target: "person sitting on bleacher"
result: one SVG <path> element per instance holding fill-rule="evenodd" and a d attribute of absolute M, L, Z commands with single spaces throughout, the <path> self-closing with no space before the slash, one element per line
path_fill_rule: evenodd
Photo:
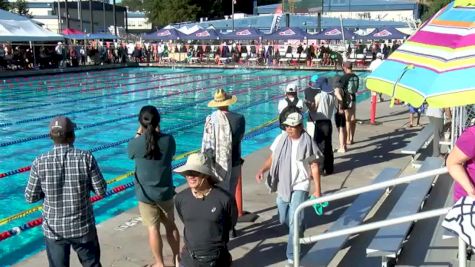
<path fill-rule="evenodd" d="M 464 196 L 468 196 L 475 199 L 475 124 L 465 130 L 456 142 L 455 146 L 448 156 L 446 165 L 451 176 L 455 181 L 454 188 L 454 202 Z"/>

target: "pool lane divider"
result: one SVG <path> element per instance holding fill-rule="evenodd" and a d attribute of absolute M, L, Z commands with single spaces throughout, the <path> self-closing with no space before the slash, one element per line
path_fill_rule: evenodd
<path fill-rule="evenodd" d="M 58 96 L 74 93 L 79 93 L 96 91 L 100 90 L 113 88 L 125 86 L 129 85 L 133 85 L 147 83 L 154 83 L 167 80 L 183 78 L 184 77 L 188 77 L 193 76 L 195 75 L 178 75 L 180 76 L 167 77 L 151 80 L 150 79 L 145 81 L 125 83 L 118 83 L 106 86 L 92 88 L 84 89 L 84 88 L 68 91 L 61 91 L 45 95 L 43 96 L 46 97 Z M 4 102 L 10 102 L 22 100 L 33 99 L 35 99 L 39 97 L 37 96 L 31 95 L 33 96 L 27 96 L 20 99 L 4 99 Z M 222 71 L 220 72 L 212 72 L 208 74 L 217 74 L 222 73 Z"/>
<path fill-rule="evenodd" d="M 134 93 L 146 91 L 153 90 L 157 88 L 161 88 L 176 85 L 180 85 L 184 82 L 175 83 L 175 84 L 151 87 L 148 87 L 137 89 L 106 94 L 86 97 L 82 98 L 46 103 L 10 108 L 0 110 L 0 113 L 5 112 L 24 110 L 28 109 L 61 104 L 80 102 L 81 101 L 95 99 L 113 96 L 129 94 Z M 114 88 L 124 86 L 121 84 L 117 85 L 109 85 L 96 88 L 86 89 L 81 91 L 93 91 L 100 90 L 108 88 Z M 123 84 L 126 85 L 132 85 L 148 83 L 153 83 L 156 81 L 145 80 L 147 81 L 141 81 Z M 199 80 L 194 80 L 193 83 L 196 82 L 204 81 L 212 79 L 215 79 L 215 77 L 210 77 Z M 164 78 L 163 80 L 179 78 L 187 76 L 183 75 L 184 76 L 178 77 Z M 233 76 L 232 74 L 228 76 Z"/>
<path fill-rule="evenodd" d="M 140 102 L 147 100 L 153 100 L 181 94 L 195 93 L 196 92 L 209 89 L 202 87 L 183 91 L 179 91 L 169 92 L 168 94 L 145 98 L 129 101 L 111 104 L 109 105 L 104 105 L 99 108 L 109 108 L 123 105 L 128 104 Z M 78 110 L 50 115 L 27 119 L 14 122 L 0 123 L 0 128 L 3 127 L 30 122 L 53 118 L 57 116 L 63 116 L 96 110 L 100 107 L 93 107 L 85 109 L 81 110 Z M 193 84 L 196 82 L 204 81 L 214 79 L 210 78 L 204 80 L 187 82 L 183 82 L 172 84 L 141 89 L 144 90 L 148 90 L 159 89 L 178 85 L 189 84 Z M 260 76 L 254 78 L 245 80 L 241 80 L 233 84 L 236 84 L 260 79 Z M 218 86 L 223 86 L 228 85 L 224 83 Z M 272 75 L 266 77 L 278 76 L 280 75 Z M 236 76 L 241 76 L 239 75 L 232 75 L 229 77 Z"/>
<path fill-rule="evenodd" d="M 33 228 L 42 224 L 43 220 L 41 217 L 30 221 L 20 226 L 11 228 L 12 229 L 0 233 L 0 241 L 2 241 L 19 234 L 23 231 Z M 106 191 L 105 196 L 100 196 L 96 195 L 89 198 L 92 204 L 93 203 L 121 192 L 125 190 L 134 186 L 134 182 L 131 182 L 115 187 L 113 189 Z M 258 126 L 254 133 L 250 132 L 243 138 L 246 140 L 274 129 L 278 127 L 277 120 L 275 119 L 262 125 L 262 128 Z M 173 165 L 173 169 L 177 168 L 180 166 L 184 165 L 185 162 L 181 162 Z M 16 218 L 16 219 L 27 216 L 28 214 Z M 250 137 L 249 134 L 253 134 Z M 41 208 L 37 209 L 40 210 Z"/>
<path fill-rule="evenodd" d="M 66 80 L 68 76 L 69 77 L 79 77 L 95 75 L 93 74 L 89 74 L 89 70 L 84 72 L 66 73 L 57 73 L 57 75 L 52 75 L 48 76 L 48 81 L 59 81 Z M 44 79 L 44 75 L 40 75 L 42 76 L 26 77 L 21 77 L 9 78 L 3 79 L 3 83 L 1 84 L 6 85 L 12 83 L 18 84 L 21 83 L 26 83 L 26 81 L 40 81 L 39 77 L 40 78 L 43 77 Z M 95 72 L 93 72 L 98 74 L 96 75 L 107 73 L 105 74 L 115 71 L 117 71 L 117 69 L 110 69 L 108 70 L 103 70 Z"/>
<path fill-rule="evenodd" d="M 129 138 L 104 145 L 98 146 L 87 151 L 94 152 L 106 149 L 112 147 L 120 145 L 127 142 L 133 138 Z M 26 172 L 31 169 L 31 166 L 32 165 L 13 170 L 4 173 L 0 173 L 0 179 L 17 174 Z M 307 79 L 303 77 L 299 77 L 299 78 L 287 80 L 282 82 L 282 81 L 254 88 L 254 91 L 280 84 L 291 82 L 298 80 Z M 177 128 L 167 129 L 170 131 L 178 131 L 184 129 L 196 124 L 197 125 L 203 123 L 202 121 L 197 121 L 193 123 L 183 126 L 175 127 Z M 257 101 L 247 105 L 241 107 L 235 110 L 241 110 L 261 103 L 263 102 Z M 236 92 L 244 91 L 248 91 L 248 89 L 243 89 Z M 278 97 L 280 96 L 275 96 Z"/>
<path fill-rule="evenodd" d="M 127 119 L 136 118 L 137 114 L 132 114 L 124 116 L 118 118 L 107 120 L 95 123 L 85 125 L 81 127 L 77 127 L 76 130 L 80 130 L 85 129 L 116 122 Z M 32 136 L 18 139 L 0 143 L 0 147 L 4 147 L 12 145 L 26 142 L 40 139 L 49 137 L 49 134 L 42 134 L 40 135 Z M 162 114 L 166 114 L 170 112 L 178 110 L 199 104 L 204 102 L 209 101 L 209 97 L 204 99 L 199 100 L 189 103 L 167 108 L 159 108 L 159 112 Z M 245 91 L 233 92 L 240 95 L 243 92 L 247 92 L 247 90 Z M 268 76 L 264 78 L 269 78 L 272 76 Z M 210 87 L 213 88 L 215 87 Z"/>
<path fill-rule="evenodd" d="M 5 101 L 13 101 L 29 99 L 33 98 L 37 98 L 38 96 L 29 94 L 45 91 L 58 90 L 59 92 L 51 94 L 45 95 L 49 97 L 51 96 L 77 92 L 86 92 L 104 89 L 101 87 L 90 88 L 86 89 L 82 88 L 78 90 L 70 90 L 72 91 L 63 90 L 59 91 L 58 89 L 62 89 L 70 87 L 85 86 L 85 85 L 101 83 L 109 83 L 107 84 L 116 83 L 110 86 L 104 87 L 105 88 L 109 88 L 113 85 L 119 86 L 120 81 L 111 80 L 113 81 L 101 81 L 79 82 L 71 83 L 71 86 L 67 86 L 55 87 L 52 85 L 39 84 L 42 88 L 38 89 L 26 90 L 19 88 L 21 91 L 17 92 L 7 95 L 1 95 L 4 97 L 14 97 L 21 96 L 21 99 L 2 99 Z M 158 74 L 152 74 L 142 75 L 134 77 L 126 77 L 120 76 L 123 80 L 140 79 L 153 77 L 152 78 L 162 75 L 181 74 L 189 72 L 190 71 L 184 71 L 182 72 L 170 72 Z M 134 83 L 126 83 L 122 85 L 135 84 L 140 84 L 136 82 Z M 218 73 L 220 72 L 211 72 L 208 74 Z M 162 79 L 158 79 L 157 81 L 164 80 Z M 178 76 L 179 78 L 184 76 Z M 36 86 L 31 84 L 30 86 Z"/>
<path fill-rule="evenodd" d="M 85 72 L 73 73 L 65 73 L 58 75 L 49 76 L 49 79 L 44 79 L 44 75 L 36 77 L 39 79 L 30 79 L 30 77 L 24 77 L 23 81 L 17 78 L 11 82 L 7 82 L 5 79 L 1 85 L 10 87 L 14 86 L 20 86 L 29 85 L 33 83 L 43 85 L 49 83 L 53 84 L 60 83 L 70 82 L 72 80 L 81 80 L 85 78 L 93 78 L 108 77 L 120 74 L 130 75 L 130 73 L 124 72 L 117 72 L 117 69 L 113 69 L 111 70 L 94 72 L 90 73 L 89 71 Z M 151 71 L 142 72 L 152 74 L 157 72 Z"/>
<path fill-rule="evenodd" d="M 2 219 L 0 219 L 0 226 L 8 223 L 17 219 L 25 217 L 33 213 L 42 209 L 41 205 L 37 206 L 29 209 L 10 216 Z M 255 136 L 262 133 L 263 129 L 265 130 L 265 127 L 272 126 L 278 119 L 273 119 L 263 124 L 253 128 L 244 136 L 243 140 L 250 140 Z M 107 184 L 111 184 L 120 181 L 129 177 L 133 175 L 135 171 L 131 171 L 124 174 L 115 177 L 109 180 L 107 180 Z M 178 161 L 183 159 L 187 157 L 191 154 L 196 153 L 200 151 L 200 149 L 196 149 L 174 156 L 173 160 Z M 182 165 L 184 163 L 176 163 L 174 168 Z"/>

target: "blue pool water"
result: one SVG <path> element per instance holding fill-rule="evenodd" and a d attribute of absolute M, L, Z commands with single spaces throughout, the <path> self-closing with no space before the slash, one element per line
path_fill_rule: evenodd
<path fill-rule="evenodd" d="M 177 142 L 177 155 L 199 148 L 201 142 L 203 122 L 212 109 L 207 107 L 207 103 L 212 97 L 215 89 L 223 87 L 238 97 L 238 102 L 230 108 L 245 115 L 247 132 L 276 118 L 278 97 L 283 95 L 283 89 L 289 81 L 296 81 L 304 88 L 308 82 L 307 78 L 316 72 L 305 71 L 193 69 L 136 68 L 118 69 L 119 70 L 34 77 L 26 79 L 8 79 L 0 82 L 0 175 L 28 166 L 38 154 L 48 151 L 52 146 L 51 140 L 46 137 L 48 124 L 52 117 L 62 114 L 71 117 L 78 127 L 75 146 L 87 150 L 92 150 L 107 181 L 133 170 L 133 162 L 127 158 L 126 151 L 127 140 L 134 135 L 138 126 L 137 113 L 143 105 L 156 105 L 162 113 L 161 129 L 174 135 Z M 22 225 L 41 216 L 39 211 L 9 222 L 1 223 L 3 219 L 34 207 L 40 203 L 30 205 L 25 202 L 23 194 L 28 178 L 28 171 L 0 178 L 0 233 Z M 0 265 L 11 265 L 43 249 L 41 227 L 36 227 L 0 242 Z M 120 193 L 115 194 L 94 204 L 96 219 L 99 223 L 135 206 L 134 191 L 130 188 Z M 249 135 L 242 145 L 244 156 L 270 144 L 279 131 L 276 127 L 268 127 Z M 108 189 L 132 182 L 132 178 L 128 177 L 108 185 Z M 182 177 L 175 175 L 173 180 L 177 186 L 185 182 Z M 361 94 L 358 101 L 368 98 L 369 94 Z M 335 72 L 323 72 L 319 75 L 333 75 Z M 366 76 L 361 72 L 360 77 Z M 182 160 L 173 163 L 179 164 Z"/>

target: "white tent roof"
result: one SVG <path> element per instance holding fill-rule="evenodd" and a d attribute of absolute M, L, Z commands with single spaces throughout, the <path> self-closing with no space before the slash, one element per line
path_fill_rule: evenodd
<path fill-rule="evenodd" d="M 0 10 L 0 42 L 9 41 L 52 41 L 63 40 L 64 38 L 63 36 L 49 31 L 40 27 L 29 19 L 25 17 L 14 14 L 1 9 Z"/>
<path fill-rule="evenodd" d="M 197 25 L 193 25 L 192 27 L 183 26 L 178 29 L 180 31 L 185 34 L 191 34 L 199 30 L 203 29 L 203 28 Z"/>

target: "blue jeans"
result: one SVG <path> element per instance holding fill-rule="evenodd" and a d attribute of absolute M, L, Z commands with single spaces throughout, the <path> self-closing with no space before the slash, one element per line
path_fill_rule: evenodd
<path fill-rule="evenodd" d="M 278 196 L 276 200 L 280 223 L 289 226 L 289 232 L 286 253 L 287 258 L 289 261 L 293 261 L 293 234 L 294 236 L 293 229 L 294 225 L 293 218 L 294 213 L 298 205 L 302 203 L 308 199 L 308 192 L 304 191 L 296 190 L 298 191 L 293 191 L 291 197 L 290 202 L 285 202 Z M 304 217 L 303 211 L 298 218 L 298 222 L 300 229 L 300 233 L 303 233 L 305 227 L 303 223 Z"/>

